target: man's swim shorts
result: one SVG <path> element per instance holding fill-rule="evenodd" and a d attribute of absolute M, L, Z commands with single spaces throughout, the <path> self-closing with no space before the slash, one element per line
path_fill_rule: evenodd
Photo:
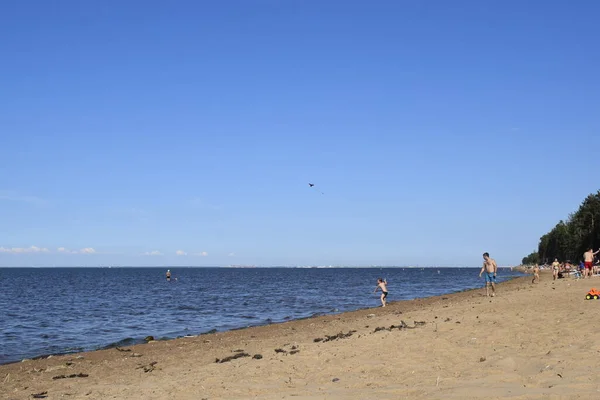
<path fill-rule="evenodd" d="M 496 277 L 495 277 L 493 272 L 487 272 L 486 271 L 485 276 L 486 283 L 496 283 Z"/>

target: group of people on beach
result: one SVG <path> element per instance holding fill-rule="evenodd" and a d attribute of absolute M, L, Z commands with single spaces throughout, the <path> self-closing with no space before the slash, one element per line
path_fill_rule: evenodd
<path fill-rule="evenodd" d="M 496 279 L 498 266 L 495 260 L 491 258 L 488 252 L 483 253 L 483 259 L 484 259 L 482 268 L 479 274 L 480 279 L 485 272 L 485 280 L 486 296 L 490 297 L 490 287 L 491 289 L 491 297 L 495 297 Z M 385 307 L 387 302 L 386 300 L 388 295 L 387 283 L 387 279 L 378 278 L 376 287 L 374 293 L 375 293 L 380 289 L 382 293 L 380 299 L 383 307 Z"/>
<path fill-rule="evenodd" d="M 556 258 L 550 266 L 554 280 L 573 274 L 578 278 L 580 277 L 585 278 L 590 278 L 597 274 L 600 267 L 600 261 L 594 262 L 596 254 L 600 253 L 600 249 L 594 252 L 592 247 L 583 254 L 582 260 L 577 267 L 568 260 L 562 263 Z M 539 283 L 539 275 L 540 269 L 545 268 L 540 266 L 536 263 L 533 267 L 533 276 L 532 283 Z"/>
<path fill-rule="evenodd" d="M 497 270 L 497 265 L 494 259 L 490 258 L 489 253 L 485 252 L 483 255 L 484 260 L 482 268 L 479 274 L 480 279 L 485 271 L 486 292 L 486 296 L 490 296 L 489 289 L 492 289 L 491 297 L 495 297 L 495 289 Z M 377 293 L 378 289 L 382 291 L 380 299 L 383 307 L 385 307 L 387 303 L 388 292 L 387 285 L 387 280 L 382 278 L 378 278 L 376 287 L 374 293 Z M 171 271 L 167 269 L 166 276 L 166 280 L 171 281 Z"/>

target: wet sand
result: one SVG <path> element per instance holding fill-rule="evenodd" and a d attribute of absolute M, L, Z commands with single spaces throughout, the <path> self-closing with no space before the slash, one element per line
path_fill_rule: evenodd
<path fill-rule="evenodd" d="M 397 302 L 381 307 L 266 326 L 100 351 L 54 357 L 0 366 L 0 399 L 31 399 L 34 393 L 49 399 L 311 399 L 582 399 L 600 398 L 600 380 L 595 372 L 600 351 L 599 333 L 596 322 L 600 320 L 600 300 L 585 300 L 585 295 L 592 286 L 600 287 L 599 278 L 583 280 L 562 279 L 552 283 L 550 274 L 543 272 L 540 284 L 532 285 L 529 276 L 498 284 L 498 296 L 486 298 L 482 289 L 418 300 Z"/>

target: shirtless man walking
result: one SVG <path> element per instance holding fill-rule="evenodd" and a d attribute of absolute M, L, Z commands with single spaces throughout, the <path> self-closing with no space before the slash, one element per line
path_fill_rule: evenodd
<path fill-rule="evenodd" d="M 387 286 L 387 280 L 384 280 L 380 278 L 379 277 L 377 286 L 374 293 L 376 293 L 378 289 L 381 289 L 382 293 L 381 298 L 382 307 L 386 307 L 386 299 L 388 295 Z"/>
<path fill-rule="evenodd" d="M 585 265 L 584 274 L 584 278 L 588 276 L 589 275 L 590 279 L 593 275 L 593 269 L 592 271 L 593 266 L 594 256 L 600 252 L 600 248 L 598 251 L 594 252 L 592 247 L 589 250 L 585 252 L 583 256 L 584 258 L 584 267 Z"/>
<path fill-rule="evenodd" d="M 485 252 L 483 255 L 484 260 L 482 268 L 479 275 L 480 279 L 485 270 L 486 276 L 485 274 L 486 286 L 486 296 L 490 297 L 489 290 L 489 286 L 493 287 L 492 288 L 492 297 L 496 296 L 495 295 L 495 288 L 497 269 L 497 265 L 494 259 L 489 258 L 489 253 Z"/>

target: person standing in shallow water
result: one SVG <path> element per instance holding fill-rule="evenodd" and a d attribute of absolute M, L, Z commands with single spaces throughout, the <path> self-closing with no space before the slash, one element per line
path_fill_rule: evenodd
<path fill-rule="evenodd" d="M 169 269 L 166 273 L 166 280 L 169 281 L 170 281 L 171 277 L 171 273 Z"/>
<path fill-rule="evenodd" d="M 381 298 L 382 307 L 386 307 L 386 299 L 388 295 L 387 286 L 387 280 L 384 280 L 380 278 L 379 277 L 377 286 L 374 293 L 376 293 L 378 289 L 381 289 L 382 293 Z"/>
<path fill-rule="evenodd" d="M 489 287 L 492 286 L 492 292 L 491 296 L 494 297 L 495 295 L 495 288 L 497 269 L 497 265 L 494 259 L 490 258 L 487 252 L 483 254 L 484 261 L 482 268 L 479 275 L 480 278 L 485 271 L 486 289 L 486 296 L 490 297 L 489 291 Z"/>

